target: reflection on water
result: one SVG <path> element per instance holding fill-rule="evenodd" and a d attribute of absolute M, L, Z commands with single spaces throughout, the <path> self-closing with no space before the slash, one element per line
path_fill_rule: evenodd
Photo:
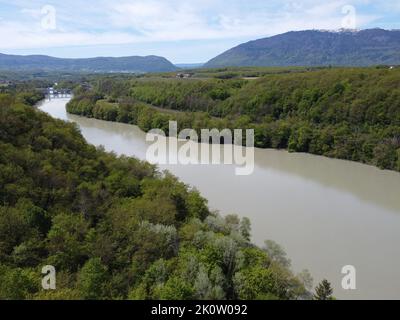
<path fill-rule="evenodd" d="M 282 151 L 257 149 L 255 154 L 256 166 L 252 176 L 235 176 L 234 167 L 229 165 L 161 166 L 161 169 L 168 169 L 186 183 L 196 187 L 209 200 L 210 206 L 224 214 L 233 213 L 248 217 L 252 220 L 253 240 L 261 246 L 266 239 L 274 239 L 285 247 L 296 271 L 308 268 L 318 282 L 326 277 L 334 284 L 336 296 L 343 299 L 350 298 L 366 298 L 387 299 L 400 298 L 400 251 L 398 247 L 400 240 L 400 174 L 356 163 L 302 154 L 292 154 Z M 89 142 L 95 145 L 104 145 L 107 150 L 144 159 L 147 147 L 144 133 L 135 126 L 89 119 L 66 114 L 64 106 L 66 101 L 55 100 L 44 104 L 41 108 L 54 117 L 75 122 L 80 126 L 82 133 Z M 341 268 L 348 264 L 356 266 L 358 290 L 349 292 L 341 289 Z"/>
<path fill-rule="evenodd" d="M 271 150 L 266 151 L 257 149 L 256 152 L 256 165 L 265 168 L 269 168 L 283 172 L 293 174 L 320 184 L 324 186 L 333 188 L 350 193 L 358 197 L 363 201 L 367 201 L 394 211 L 400 213 L 400 173 L 389 171 L 384 171 L 377 168 L 349 161 L 343 161 L 305 154 L 289 154 L 284 151 L 279 152 Z"/>

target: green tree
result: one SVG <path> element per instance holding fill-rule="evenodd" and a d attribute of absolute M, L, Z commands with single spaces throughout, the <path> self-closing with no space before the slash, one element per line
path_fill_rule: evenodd
<path fill-rule="evenodd" d="M 158 297 L 163 300 L 189 300 L 194 298 L 194 291 L 192 286 L 188 283 L 182 279 L 176 276 L 169 279 L 164 286 L 159 289 Z"/>
<path fill-rule="evenodd" d="M 267 240 L 266 242 L 265 240 L 265 245 L 264 249 L 272 260 L 281 265 L 288 268 L 291 264 L 291 262 L 287 257 L 287 255 L 282 246 L 271 240 Z"/>
<path fill-rule="evenodd" d="M 96 300 L 104 298 L 104 286 L 106 282 L 107 278 L 107 268 L 102 263 L 100 258 L 92 258 L 87 261 L 80 271 L 78 275 L 78 281 L 77 283 L 78 289 L 84 299 L 92 300 Z"/>
<path fill-rule="evenodd" d="M 88 224 L 83 215 L 75 214 L 68 214 L 64 213 L 56 216 L 53 220 L 53 224 L 48 234 L 48 243 L 47 245 L 50 255 L 49 259 L 52 264 L 62 269 L 75 270 L 81 266 L 87 258 L 87 252 L 85 242 L 85 237 L 88 231 Z"/>
<path fill-rule="evenodd" d="M 240 228 L 240 232 L 244 239 L 250 242 L 251 238 L 251 222 L 249 218 L 245 217 L 241 219 Z"/>
<path fill-rule="evenodd" d="M 333 287 L 332 289 L 330 282 L 325 279 L 316 287 L 314 296 L 314 300 L 333 300 Z"/>
<path fill-rule="evenodd" d="M 30 299 L 33 294 L 37 291 L 40 283 L 40 274 L 28 269 L 15 268 L 11 268 L 4 266 L 0 265 L 0 299 L 9 299 L 13 300 Z"/>

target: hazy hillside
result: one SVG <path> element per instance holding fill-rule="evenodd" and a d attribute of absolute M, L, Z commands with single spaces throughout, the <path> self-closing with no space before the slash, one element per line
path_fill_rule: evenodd
<path fill-rule="evenodd" d="M 176 67 L 183 69 L 193 69 L 200 68 L 205 64 L 203 63 L 190 63 L 184 64 L 185 63 L 181 64 L 175 64 Z"/>
<path fill-rule="evenodd" d="M 365 66 L 383 64 L 400 64 L 400 30 L 389 31 L 381 29 L 371 29 L 360 31 L 347 31 L 333 32 L 313 30 L 309 31 L 289 32 L 284 34 L 249 42 L 231 49 L 209 61 L 205 66 L 209 68 L 231 66 L 318 66 L 323 65 L 346 66 Z"/>
<path fill-rule="evenodd" d="M 114 58 L 112 57 L 102 57 L 83 59 L 65 59 L 46 56 L 35 55 L 27 56 L 10 55 L 0 54 L 0 70 L 13 70 L 11 71 L 32 70 L 61 71 L 75 71 L 98 72 L 163 72 L 172 71 L 177 69 L 173 64 L 163 57 L 151 56 L 142 57 L 138 56 Z"/>

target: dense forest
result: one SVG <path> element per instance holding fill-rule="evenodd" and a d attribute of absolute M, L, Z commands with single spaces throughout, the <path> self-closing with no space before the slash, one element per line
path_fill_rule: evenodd
<path fill-rule="evenodd" d="M 265 68 L 240 71 L 240 69 L 218 69 L 199 72 L 201 76 L 187 79 L 173 79 L 171 73 L 163 76 L 137 78 L 99 77 L 93 80 L 93 89 L 76 88 L 75 97 L 68 105 L 68 112 L 105 120 L 135 124 L 146 131 L 155 128 L 160 128 L 168 132 L 168 120 L 177 120 L 180 129 L 223 128 L 254 128 L 256 147 L 286 149 L 292 152 L 304 152 L 336 158 L 350 160 L 374 165 L 380 168 L 400 171 L 400 68 L 375 67 L 373 68 L 336 68 L 314 69 L 294 68 L 287 70 L 275 68 L 268 73 Z M 249 74 L 258 78 L 248 79 Z M 206 78 L 207 71 L 210 76 Z"/>
<path fill-rule="evenodd" d="M 233 215 L 222 217 L 208 209 L 207 202 L 197 191 L 188 187 L 167 172 L 161 173 L 153 166 L 133 158 L 119 157 L 87 144 L 74 124 L 56 120 L 32 107 L 42 96 L 36 93 L 0 93 L 0 299 L 303 299 L 312 298 L 310 292 L 312 280 L 306 271 L 296 277 L 290 270 L 290 262 L 280 246 L 268 240 L 264 249 L 250 243 L 250 220 Z M 81 111 L 90 110 L 87 114 L 117 120 L 131 121 L 132 112 L 137 109 L 135 104 L 121 102 L 112 115 L 113 103 L 103 101 L 96 93 L 82 92 L 69 107 L 78 105 Z M 41 287 L 41 268 L 46 265 L 53 265 L 57 272 L 57 290 L 44 291 Z M 315 299 L 325 299 L 331 296 L 331 289 L 324 283 L 317 290 Z M 109 100 L 116 93 L 118 100 L 122 94 L 116 86 L 109 94 Z M 127 118 L 123 119 L 123 112 L 127 112 Z"/>

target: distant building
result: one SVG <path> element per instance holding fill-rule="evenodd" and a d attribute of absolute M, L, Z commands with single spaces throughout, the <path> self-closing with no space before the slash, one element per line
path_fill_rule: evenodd
<path fill-rule="evenodd" d="M 92 87 L 88 82 L 84 82 L 80 84 L 83 89 L 87 90 L 91 90 L 92 88 Z"/>
<path fill-rule="evenodd" d="M 176 78 L 182 78 L 180 79 L 185 78 L 190 78 L 194 75 L 191 73 L 178 73 L 176 76 Z"/>

